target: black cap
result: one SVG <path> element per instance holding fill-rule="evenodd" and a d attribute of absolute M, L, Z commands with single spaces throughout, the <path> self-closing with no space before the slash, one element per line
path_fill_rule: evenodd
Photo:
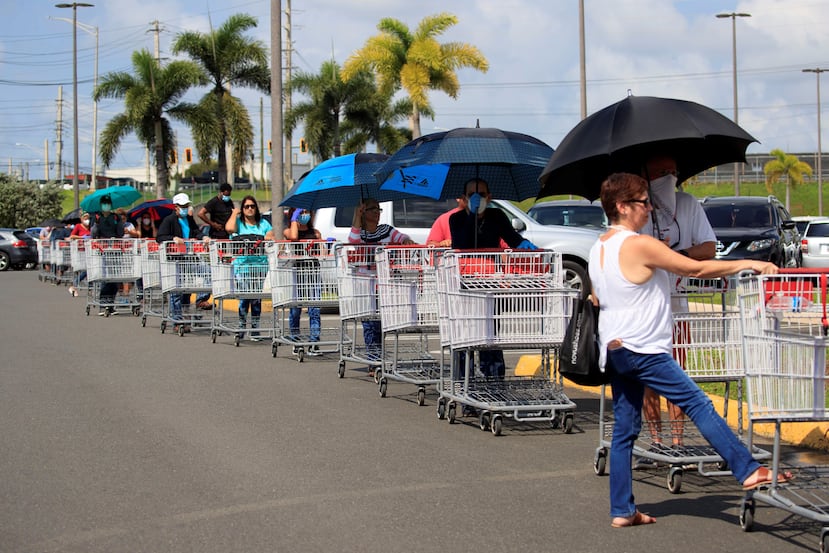
<path fill-rule="evenodd" d="M 111 205 L 112 203 L 110 195 L 103 195 L 100 199 L 100 203 L 107 203 Z"/>
<path fill-rule="evenodd" d="M 218 189 L 222 192 L 231 192 L 232 190 L 232 186 L 228 183 L 222 183 Z"/>

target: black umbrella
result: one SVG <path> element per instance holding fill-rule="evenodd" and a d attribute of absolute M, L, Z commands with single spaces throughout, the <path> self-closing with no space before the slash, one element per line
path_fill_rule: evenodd
<path fill-rule="evenodd" d="M 677 164 L 679 183 L 709 168 L 731 162 L 745 162 L 745 152 L 749 144 L 758 141 L 736 124 L 715 110 L 693 102 L 667 98 L 630 96 L 585 118 L 568 133 L 550 158 L 539 179 L 542 185 L 538 198 L 554 195 L 575 194 L 593 200 L 599 197 L 601 184 L 606 177 L 613 172 L 624 171 L 640 174 L 648 158 L 659 155 L 673 158 Z"/>
<path fill-rule="evenodd" d="M 62 227 L 65 225 L 62 221 L 55 218 L 50 218 L 41 222 L 38 226 L 43 227 Z"/>
<path fill-rule="evenodd" d="M 75 224 L 80 223 L 80 218 L 84 211 L 82 208 L 77 208 L 64 215 L 61 221 L 64 224 Z"/>

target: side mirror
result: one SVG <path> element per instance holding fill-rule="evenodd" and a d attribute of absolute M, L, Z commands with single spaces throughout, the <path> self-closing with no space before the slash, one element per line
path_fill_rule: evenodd
<path fill-rule="evenodd" d="M 796 228 L 796 225 L 795 221 L 791 220 L 786 220 L 782 222 L 782 228 L 786 230 L 790 230 Z"/>
<path fill-rule="evenodd" d="M 526 226 L 524 222 L 520 219 L 516 217 L 517 218 L 512 218 L 512 226 L 517 232 L 521 232 L 525 230 Z"/>

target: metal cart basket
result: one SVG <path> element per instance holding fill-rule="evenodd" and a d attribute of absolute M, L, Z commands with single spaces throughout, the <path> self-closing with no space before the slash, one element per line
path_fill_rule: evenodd
<path fill-rule="evenodd" d="M 142 326 L 146 326 L 147 318 L 151 317 L 164 318 L 164 297 L 161 287 L 161 277 L 159 245 L 154 239 L 140 239 L 139 251 L 141 259 L 142 287 Z"/>
<path fill-rule="evenodd" d="M 120 291 L 111 298 L 101 298 L 100 293 L 104 285 L 134 284 L 141 275 L 140 255 L 138 249 L 138 241 L 131 239 L 95 239 L 87 241 L 86 256 L 87 276 L 90 286 L 87 290 L 86 315 L 89 315 L 91 307 L 110 308 L 116 312 L 123 310 L 130 310 L 134 315 L 139 316 L 141 306 L 137 299 L 135 286 L 130 286 L 127 295 Z M 109 316 L 111 310 L 106 310 L 106 315 Z"/>
<path fill-rule="evenodd" d="M 827 315 L 827 269 L 786 269 L 775 275 L 760 275 L 743 278 L 740 283 L 739 306 L 743 334 L 743 351 L 746 361 L 749 418 L 751 423 L 769 422 L 774 424 L 774 442 L 772 456 L 772 474 L 778 474 L 781 468 L 781 424 L 829 420 L 829 410 L 826 406 L 826 351 L 829 322 Z M 829 551 L 829 466 L 805 466 L 796 468 L 794 479 L 784 484 L 774 483 L 767 487 L 747 492 L 740 506 L 740 523 L 745 532 L 753 528 L 756 500 L 820 523 L 820 552 Z"/>
<path fill-rule="evenodd" d="M 526 422 L 547 422 L 568 432 L 572 432 L 575 404 L 567 398 L 553 362 L 562 342 L 572 303 L 579 292 L 563 285 L 561 255 L 552 251 L 475 250 L 465 251 L 449 250 L 442 256 L 438 275 L 441 315 L 445 315 L 446 342 L 452 354 L 450 366 L 442 370 L 438 386 L 439 398 L 437 408 L 438 418 L 454 423 L 460 406 L 467 412 L 477 413 L 481 430 L 490 429 L 495 436 L 500 435 L 504 417 Z M 530 377 L 486 377 L 479 373 L 481 352 L 494 349 L 541 349 L 542 375 Z"/>
<path fill-rule="evenodd" d="M 191 305 L 183 304 L 180 317 L 175 314 L 171 305 L 171 295 L 176 294 L 181 295 L 212 291 L 212 282 L 210 269 L 208 248 L 206 242 L 195 240 L 186 240 L 180 243 L 169 241 L 160 245 L 159 258 L 161 281 L 161 289 L 164 295 L 164 313 L 161 323 L 161 333 L 165 332 L 168 323 L 175 324 L 181 337 L 188 327 L 194 330 L 210 330 L 212 321 L 204 319 L 202 315 L 194 312 Z"/>

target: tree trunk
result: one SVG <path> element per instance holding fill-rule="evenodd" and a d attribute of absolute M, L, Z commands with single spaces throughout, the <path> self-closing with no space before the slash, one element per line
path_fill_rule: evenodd
<path fill-rule="evenodd" d="M 787 175 L 786 184 L 786 191 L 785 204 L 786 210 L 790 210 L 790 195 L 791 181 L 789 177 Z"/>
<path fill-rule="evenodd" d="M 167 192 L 169 179 L 164 151 L 163 136 L 161 120 L 157 119 L 154 124 L 155 140 L 156 182 L 157 198 L 163 198 L 167 196 Z"/>
<path fill-rule="evenodd" d="M 412 112 L 409 118 L 410 124 L 410 128 L 412 132 L 412 139 L 420 138 L 421 134 L 421 130 L 419 109 L 418 106 L 413 106 Z"/>

